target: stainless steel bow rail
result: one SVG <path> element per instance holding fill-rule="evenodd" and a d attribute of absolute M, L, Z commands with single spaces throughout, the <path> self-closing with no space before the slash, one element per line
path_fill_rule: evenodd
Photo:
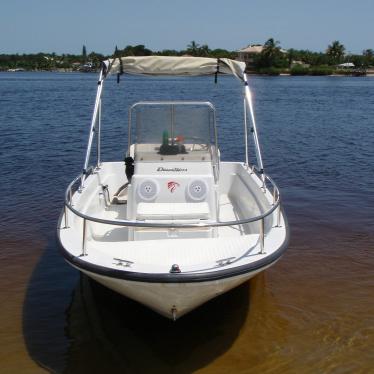
<path fill-rule="evenodd" d="M 169 228 L 195 228 L 212 227 L 233 226 L 245 224 L 253 222 L 260 221 L 260 242 L 261 254 L 265 253 L 264 243 L 265 239 L 265 219 L 277 209 L 276 227 L 280 227 L 281 202 L 281 198 L 279 190 L 272 178 L 259 170 L 255 165 L 249 169 L 251 174 L 255 174 L 259 179 L 263 181 L 262 188 L 265 194 L 268 188 L 265 181 L 269 182 L 272 190 L 269 190 L 272 194 L 273 199 L 271 208 L 263 214 L 248 218 L 232 221 L 211 221 L 195 223 L 180 223 L 176 222 L 162 223 L 158 223 L 135 220 L 110 220 L 87 215 L 74 208 L 72 202 L 73 188 L 77 182 L 82 180 L 82 178 L 87 178 L 91 173 L 95 173 L 95 168 L 91 167 L 86 171 L 85 175 L 81 174 L 76 177 L 68 186 L 65 193 L 64 212 L 64 217 L 65 229 L 69 229 L 68 220 L 68 210 L 83 219 L 82 256 L 87 255 L 86 248 L 86 222 L 90 221 L 103 224 L 127 227 Z M 77 190 L 78 194 L 82 192 L 81 186 Z"/>

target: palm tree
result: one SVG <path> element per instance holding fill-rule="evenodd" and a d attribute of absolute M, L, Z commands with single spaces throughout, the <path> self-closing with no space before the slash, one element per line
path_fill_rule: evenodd
<path fill-rule="evenodd" d="M 195 56 L 197 56 L 199 53 L 199 44 L 194 41 L 191 41 L 191 43 L 187 45 L 187 52 L 192 55 Z"/>
<path fill-rule="evenodd" d="M 201 46 L 198 50 L 199 57 L 200 56 L 204 56 L 204 57 L 209 55 L 210 51 L 210 50 L 207 44 L 205 44 Z"/>
<path fill-rule="evenodd" d="M 362 53 L 364 57 L 364 65 L 367 67 L 371 66 L 374 62 L 374 53 L 373 49 L 367 49 L 362 52 Z"/>
<path fill-rule="evenodd" d="M 83 45 L 82 50 L 82 56 L 85 63 L 87 59 L 87 54 L 86 47 L 87 46 Z"/>
<path fill-rule="evenodd" d="M 115 49 L 113 55 L 113 57 L 119 57 L 120 54 L 118 49 L 117 45 L 115 45 Z"/>
<path fill-rule="evenodd" d="M 280 42 L 278 41 L 276 41 L 272 38 L 271 38 L 267 40 L 264 45 L 263 54 L 267 56 L 273 56 L 280 51 L 280 47 L 279 46 Z"/>
<path fill-rule="evenodd" d="M 283 65 L 283 54 L 282 56 L 280 45 L 279 47 L 280 41 L 275 41 L 272 37 L 265 42 L 264 47 L 259 57 L 258 63 L 259 67 L 270 67 L 274 66 L 278 67 L 278 65 Z M 286 63 L 288 62 L 285 59 Z"/>
<path fill-rule="evenodd" d="M 343 57 L 344 57 L 345 47 L 338 41 L 333 41 L 331 45 L 329 45 L 326 51 L 326 53 L 329 57 L 332 64 L 337 64 L 341 62 Z"/>
<path fill-rule="evenodd" d="M 367 49 L 363 51 L 363 55 L 370 58 L 374 57 L 374 53 L 373 49 Z"/>

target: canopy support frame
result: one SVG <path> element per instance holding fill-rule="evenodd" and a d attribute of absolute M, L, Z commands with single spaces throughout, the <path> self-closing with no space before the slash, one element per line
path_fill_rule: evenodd
<path fill-rule="evenodd" d="M 103 69 L 101 69 L 99 77 L 95 103 L 91 123 L 86 153 L 81 180 L 80 187 L 78 188 L 83 189 L 84 187 L 84 180 L 86 179 L 88 166 L 92 147 L 93 140 L 96 133 L 96 125 L 97 121 L 101 122 L 101 97 L 103 88 L 104 78 Z M 100 155 L 100 141 L 98 138 L 98 158 Z M 101 128 L 101 124 L 99 124 L 99 130 L 98 132 L 100 137 Z"/>
<path fill-rule="evenodd" d="M 245 164 L 248 168 L 249 164 L 249 159 L 248 140 L 248 133 L 247 114 L 247 106 L 245 96 L 243 100 L 244 114 L 244 132 L 245 150 Z"/>
<path fill-rule="evenodd" d="M 107 68 L 104 63 L 100 71 L 94 108 L 91 123 L 87 147 L 83 171 L 81 178 L 80 189 L 84 188 L 84 182 L 87 176 L 87 171 L 91 153 L 92 145 L 95 135 L 97 136 L 97 167 L 99 167 L 101 162 L 101 99 L 103 87 L 103 84 L 107 74 L 106 72 Z M 247 81 L 247 75 L 243 72 L 244 84 L 244 126 L 245 148 L 245 162 L 248 167 L 249 163 L 248 134 L 248 125 L 247 120 L 249 111 L 249 116 L 251 123 L 251 130 L 255 147 L 255 153 L 259 171 L 263 184 L 264 191 L 266 191 L 266 187 L 264 173 L 265 175 L 263 162 L 257 129 L 252 100 L 252 94 Z M 131 121 L 129 121 L 129 131 L 130 129 L 130 125 Z M 130 134 L 128 134 L 128 135 L 130 139 Z"/>
<path fill-rule="evenodd" d="M 266 192 L 266 187 L 264 173 L 265 175 L 260 145 L 258 135 L 256 122 L 254 112 L 251 91 L 248 84 L 247 80 L 247 76 L 244 72 L 244 81 L 245 89 L 244 87 L 245 101 L 249 111 L 249 115 L 252 125 L 251 130 L 253 137 L 255 148 L 255 152 L 258 166 L 261 177 L 263 184 L 263 188 Z M 247 124 L 245 120 L 245 126 L 246 148 L 246 160 L 248 159 L 248 155 L 247 132 Z M 245 110 L 245 117 L 247 114 L 247 110 Z"/>
<path fill-rule="evenodd" d="M 97 126 L 96 132 L 97 140 L 97 164 L 96 168 L 99 169 L 101 164 L 101 115 L 102 101 L 100 97 L 99 104 L 99 108 Z"/>

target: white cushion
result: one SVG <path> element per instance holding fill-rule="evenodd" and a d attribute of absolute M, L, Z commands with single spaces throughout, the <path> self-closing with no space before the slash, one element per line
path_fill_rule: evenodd
<path fill-rule="evenodd" d="M 210 215 L 209 206 L 207 202 L 192 203 L 152 203 L 140 202 L 137 206 L 137 219 L 160 220 L 170 220 L 193 219 L 209 219 Z"/>

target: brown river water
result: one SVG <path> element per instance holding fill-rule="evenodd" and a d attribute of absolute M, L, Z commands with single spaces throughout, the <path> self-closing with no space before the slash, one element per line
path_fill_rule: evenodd
<path fill-rule="evenodd" d="M 80 74 L 26 74 L 17 76 L 0 73 L 0 113 L 3 144 L 0 153 L 3 176 L 1 180 L 0 217 L 0 373 L 351 373 L 374 373 L 374 141 L 374 86 L 371 78 L 253 78 L 259 121 L 262 125 L 265 159 L 270 174 L 280 186 L 291 230 L 290 247 L 277 264 L 238 288 L 211 301 L 174 323 L 80 275 L 62 260 L 55 241 L 55 227 L 62 204 L 64 188 L 80 168 L 95 85 L 95 76 Z M 179 78 L 171 83 L 183 91 L 181 98 L 193 96 L 201 88 L 210 87 L 211 80 L 197 78 L 187 89 L 183 78 Z M 230 130 L 223 126 L 222 153 L 224 159 L 237 159 Z M 223 92 L 236 92 L 236 83 L 222 79 Z M 132 83 L 141 91 L 143 82 L 134 77 Z M 157 88 L 166 82 L 153 80 Z"/>

